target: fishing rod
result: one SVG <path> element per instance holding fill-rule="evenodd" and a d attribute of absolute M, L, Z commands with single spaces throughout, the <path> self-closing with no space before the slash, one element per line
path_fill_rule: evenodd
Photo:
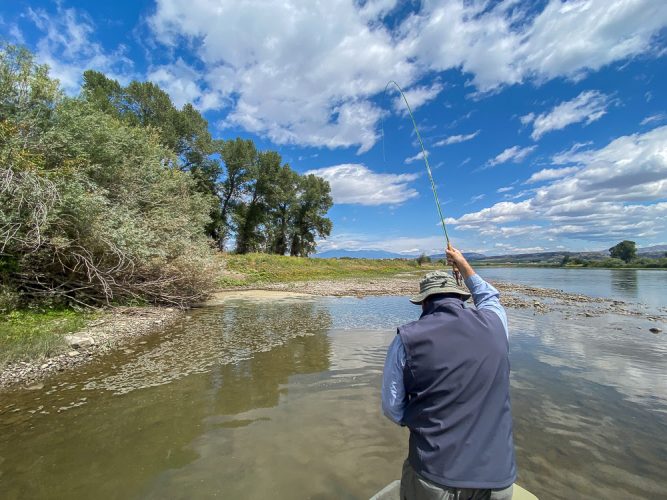
<path fill-rule="evenodd" d="M 441 207 L 437 193 L 436 187 L 428 160 L 427 152 L 422 141 L 415 119 L 408 101 L 401 87 L 394 80 L 390 80 L 385 87 L 385 94 L 391 84 L 395 85 L 404 100 L 422 151 L 422 155 L 426 168 L 434 197 L 435 202 L 441 222 L 447 249 L 452 249 L 445 222 Z M 461 276 L 459 270 L 452 264 L 452 270 L 458 285 L 461 285 Z M 383 130 L 383 140 L 384 138 L 384 128 Z"/>

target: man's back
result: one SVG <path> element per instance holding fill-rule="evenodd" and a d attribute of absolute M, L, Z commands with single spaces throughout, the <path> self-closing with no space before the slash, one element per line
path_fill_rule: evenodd
<path fill-rule="evenodd" d="M 512 426 L 509 396 L 509 376 L 508 343 L 503 324 L 496 313 L 488 309 L 476 310 L 465 307 L 459 298 L 444 298 L 429 302 L 420 319 L 399 328 L 399 332 L 406 354 L 404 381 L 407 398 L 402 422 L 411 429 L 409 461 L 417 473 L 439 484 L 460 488 L 503 488 L 513 484 L 516 474 L 512 438 Z"/>

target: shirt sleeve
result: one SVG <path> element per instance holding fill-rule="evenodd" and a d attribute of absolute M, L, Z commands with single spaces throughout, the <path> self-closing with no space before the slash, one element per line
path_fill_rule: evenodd
<path fill-rule="evenodd" d="M 383 372 L 382 394 L 382 407 L 384 415 L 395 423 L 401 425 L 404 413 L 404 409 L 407 401 L 403 379 L 403 372 L 406 361 L 406 353 L 400 336 L 396 335 L 388 349 Z"/>
<path fill-rule="evenodd" d="M 465 279 L 465 283 L 472 295 L 475 305 L 478 310 L 485 309 L 489 309 L 495 312 L 501 320 L 507 337 L 509 339 L 507 316 L 506 312 L 499 300 L 500 293 L 497 289 L 485 281 L 479 275 L 475 274 Z"/>

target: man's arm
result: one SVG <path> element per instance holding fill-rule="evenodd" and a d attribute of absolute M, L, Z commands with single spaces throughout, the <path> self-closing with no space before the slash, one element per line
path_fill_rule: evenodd
<path fill-rule="evenodd" d="M 406 354 L 403 344 L 399 335 L 396 335 L 388 349 L 383 372 L 382 394 L 382 407 L 384 415 L 395 423 L 401 425 L 407 400 L 403 380 L 403 371 L 406 361 Z"/>
<path fill-rule="evenodd" d="M 497 289 L 482 279 L 473 269 L 459 250 L 452 248 L 446 249 L 448 264 L 456 266 L 459 270 L 464 278 L 466 285 L 472 294 L 473 300 L 477 309 L 489 309 L 495 312 L 500 318 L 504 328 L 507 338 L 509 338 L 507 319 L 505 310 L 498 299 L 500 295 Z"/>

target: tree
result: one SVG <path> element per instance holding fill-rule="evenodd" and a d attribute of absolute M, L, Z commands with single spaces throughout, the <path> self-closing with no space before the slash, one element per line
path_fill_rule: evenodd
<path fill-rule="evenodd" d="M 203 231 L 209 219 L 211 197 L 197 192 L 197 185 L 190 172 L 168 167 L 177 163 L 175 153 L 164 146 L 156 129 L 133 126 L 86 98 L 68 99 L 59 91 L 57 81 L 49 79 L 47 67 L 35 65 L 30 52 L 9 46 L 0 48 L 0 295 L 20 291 L 20 301 L 50 300 L 89 305 L 135 299 L 184 305 L 206 296 L 214 283 L 214 264 Z M 96 80 L 106 85 L 110 81 L 102 75 Z M 119 88 L 111 83 L 107 88 L 112 94 Z"/>
<path fill-rule="evenodd" d="M 280 255 L 284 255 L 289 250 L 289 237 L 290 227 L 293 221 L 294 207 L 297 197 L 297 189 L 299 185 L 299 176 L 289 165 L 285 164 L 281 168 L 275 181 L 274 190 L 274 200 L 270 211 L 269 234 L 270 239 L 269 252 Z"/>
<path fill-rule="evenodd" d="M 248 189 L 249 201 L 237 205 L 236 218 L 237 224 L 236 247 L 237 253 L 257 252 L 266 249 L 267 235 L 262 230 L 268 219 L 268 211 L 274 202 L 275 193 L 274 180 L 280 171 L 282 158 L 276 151 L 265 151 L 258 154 L 255 161 L 249 168 L 250 180 Z"/>
<path fill-rule="evenodd" d="M 618 258 L 622 260 L 626 263 L 630 262 L 632 260 L 636 257 L 636 243 L 633 241 L 625 240 L 608 249 L 612 258 Z"/>
<path fill-rule="evenodd" d="M 215 151 L 220 154 L 225 166 L 224 179 L 218 183 L 217 189 L 221 202 L 219 224 L 215 237 L 219 249 L 224 250 L 226 240 L 233 229 L 231 214 L 235 214 L 241 201 L 241 197 L 247 190 L 251 166 L 256 163 L 258 153 L 252 140 L 244 140 L 240 138 L 233 140 L 215 142 Z"/>
<path fill-rule="evenodd" d="M 307 256 L 316 250 L 315 237 L 327 237 L 332 229 L 332 221 L 324 216 L 334 203 L 330 193 L 330 184 L 325 180 L 312 174 L 300 178 L 298 194 L 293 213 L 293 225 L 291 239 L 290 256 Z"/>
<path fill-rule="evenodd" d="M 429 263 L 431 262 L 431 258 L 424 253 L 422 253 L 419 257 L 417 257 L 416 261 L 420 267 L 422 265 L 425 263 Z"/>

